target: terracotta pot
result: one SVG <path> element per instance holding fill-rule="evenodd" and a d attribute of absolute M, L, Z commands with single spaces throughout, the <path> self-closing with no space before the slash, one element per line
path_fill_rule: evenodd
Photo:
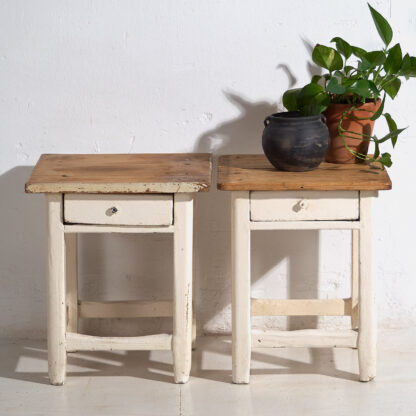
<path fill-rule="evenodd" d="M 344 111 L 348 110 L 352 106 L 349 104 L 331 104 L 324 113 L 326 117 L 330 136 L 330 145 L 325 160 L 332 163 L 358 163 L 362 161 L 349 152 L 338 132 L 338 125 Z M 375 121 L 367 120 L 358 120 L 345 118 L 342 124 L 343 128 L 350 131 L 361 134 L 372 135 L 374 124 Z M 365 111 L 355 110 L 349 113 L 353 116 L 362 118 L 365 117 L 371 118 L 373 114 L 380 106 L 382 100 L 378 100 L 376 104 L 372 101 L 361 105 L 357 108 L 370 111 Z M 348 146 L 355 151 L 367 155 L 369 142 L 357 139 L 347 138 L 345 140 Z M 351 134 L 351 136 L 359 138 L 358 135 Z"/>

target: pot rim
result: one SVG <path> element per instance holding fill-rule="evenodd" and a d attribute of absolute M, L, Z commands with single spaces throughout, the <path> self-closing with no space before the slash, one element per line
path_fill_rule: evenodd
<path fill-rule="evenodd" d="M 366 102 L 367 103 L 362 103 L 359 105 L 355 107 L 358 108 L 368 105 L 371 105 L 376 106 L 380 104 L 381 103 L 381 99 L 380 98 L 378 99 L 377 100 L 375 104 L 374 101 Z M 345 106 L 351 106 L 351 104 L 347 103 L 330 103 L 327 109 L 331 106 L 340 106 L 338 107 Z M 326 109 L 325 111 L 327 111 Z"/>
<path fill-rule="evenodd" d="M 284 120 L 289 122 L 304 121 L 309 121 L 320 120 L 322 116 L 322 112 L 316 115 L 308 116 L 302 116 L 298 114 L 301 114 L 297 111 L 283 111 L 285 112 L 280 112 L 272 114 L 269 117 L 272 119 Z"/>

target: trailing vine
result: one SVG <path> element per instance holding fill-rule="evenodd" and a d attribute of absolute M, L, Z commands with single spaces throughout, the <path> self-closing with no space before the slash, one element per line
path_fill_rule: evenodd
<path fill-rule="evenodd" d="M 403 78 L 407 80 L 411 77 L 416 77 L 416 57 L 411 56 L 407 53 L 403 55 L 400 44 L 389 47 L 393 36 L 393 32 L 387 20 L 368 4 L 373 20 L 384 46 L 378 50 L 368 51 L 350 44 L 340 37 L 335 37 L 330 41 L 335 43 L 335 48 L 317 44 L 313 50 L 312 55 L 313 62 L 320 67 L 326 69 L 328 73 L 313 76 L 310 83 L 301 88 L 287 90 L 283 96 L 283 103 L 289 111 L 298 111 L 301 116 L 315 115 L 325 111 L 330 104 L 350 104 L 349 108 L 343 113 L 338 126 L 338 132 L 347 150 L 357 158 L 363 160 L 380 162 L 383 167 L 388 167 L 392 166 L 391 155 L 387 152 L 381 153 L 381 145 L 387 141 L 391 141 L 392 147 L 396 144 L 399 134 L 403 132 L 404 128 L 399 128 L 389 113 L 383 112 L 386 96 L 394 100 L 401 86 Z M 369 120 L 374 121 L 382 116 L 386 119 L 389 133 L 379 139 L 376 135 L 368 136 L 343 129 L 343 123 L 346 119 Z M 346 138 L 374 143 L 374 155 L 370 156 L 354 151 L 347 143 Z M 376 102 L 383 97 L 379 109 L 373 113 L 371 117 L 358 118 L 352 115 L 352 111 L 369 111 L 360 108 L 361 104 L 371 101 Z"/>

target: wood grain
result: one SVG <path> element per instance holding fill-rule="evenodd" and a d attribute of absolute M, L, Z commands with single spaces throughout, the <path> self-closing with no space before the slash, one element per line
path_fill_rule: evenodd
<path fill-rule="evenodd" d="M 25 188 L 27 193 L 161 193 L 194 192 L 209 191 L 211 179 L 211 154 L 189 154 L 45 154 L 40 157 Z"/>
<path fill-rule="evenodd" d="M 289 172 L 279 171 L 270 164 L 264 155 L 224 155 L 219 158 L 217 187 L 221 190 L 230 191 L 257 191 L 304 190 L 386 190 L 391 189 L 392 184 L 386 170 L 382 170 L 377 163 L 369 164 L 335 164 L 323 162 L 316 170 L 305 172 Z"/>

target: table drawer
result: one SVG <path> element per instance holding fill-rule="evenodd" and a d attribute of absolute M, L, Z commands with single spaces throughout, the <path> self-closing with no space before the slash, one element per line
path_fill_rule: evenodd
<path fill-rule="evenodd" d="M 64 194 L 64 219 L 66 223 L 89 224 L 133 225 L 170 225 L 173 221 L 173 199 L 172 195 L 157 194 L 117 195 L 81 194 Z"/>
<path fill-rule="evenodd" d="M 276 192 L 270 191 L 254 191 L 250 193 L 250 201 L 251 221 L 283 221 L 326 220 L 359 220 L 359 191 L 280 191 Z"/>

